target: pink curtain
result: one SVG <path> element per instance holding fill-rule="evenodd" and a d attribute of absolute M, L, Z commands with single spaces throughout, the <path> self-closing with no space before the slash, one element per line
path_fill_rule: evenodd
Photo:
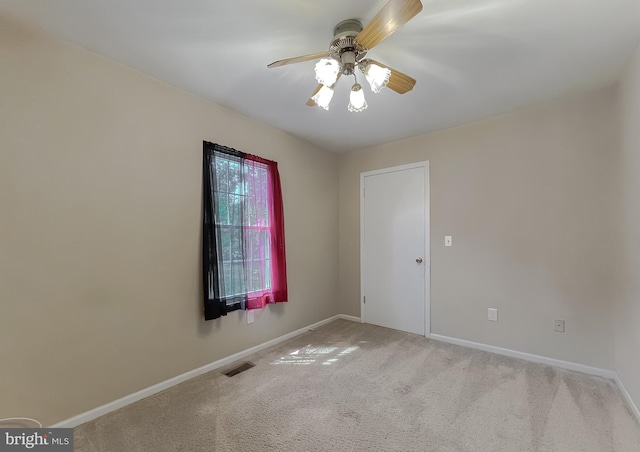
<path fill-rule="evenodd" d="M 286 302 L 288 298 L 286 267 L 286 257 L 284 223 L 284 215 L 280 179 L 277 162 L 246 154 L 244 163 L 247 167 L 245 175 L 249 190 L 259 194 L 246 207 L 253 210 L 244 216 L 250 218 L 249 223 L 245 228 L 245 245 L 254 260 L 252 265 L 247 265 L 246 281 L 250 281 L 260 277 L 259 287 L 269 287 L 255 291 L 250 291 L 247 295 L 246 309 L 260 309 L 269 303 Z M 267 168 L 267 174 L 266 181 L 260 176 L 261 172 L 257 170 L 258 166 Z M 266 191 L 258 185 L 266 183 Z M 266 278 L 271 284 L 263 284 Z M 261 194 L 267 192 L 266 200 Z M 270 254 L 270 259 L 264 258 Z"/>

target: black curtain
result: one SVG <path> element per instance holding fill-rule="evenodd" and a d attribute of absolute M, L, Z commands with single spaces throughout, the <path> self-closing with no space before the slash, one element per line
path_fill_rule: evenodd
<path fill-rule="evenodd" d="M 215 319 L 225 315 L 229 312 L 240 309 L 246 309 L 246 294 L 231 296 L 226 296 L 223 263 L 218 257 L 222 255 L 222 248 L 219 217 L 220 196 L 227 196 L 223 189 L 222 194 L 220 182 L 217 178 L 217 163 L 223 159 L 227 161 L 237 159 L 242 169 L 242 162 L 245 154 L 234 149 L 204 141 L 203 146 L 203 230 L 202 251 L 204 302 L 204 310 L 205 320 Z M 233 234 L 240 234 L 233 239 L 240 247 L 244 247 L 244 229 L 240 227 L 233 230 Z M 242 216 L 245 209 L 239 208 L 234 211 L 233 215 Z M 242 217 L 235 219 L 234 224 L 243 225 Z M 242 178 L 242 171 L 239 171 L 236 176 Z M 243 180 L 236 180 L 236 183 L 243 184 Z M 227 272 L 233 271 L 238 269 L 227 269 Z M 227 185 L 231 182 L 226 180 Z"/>

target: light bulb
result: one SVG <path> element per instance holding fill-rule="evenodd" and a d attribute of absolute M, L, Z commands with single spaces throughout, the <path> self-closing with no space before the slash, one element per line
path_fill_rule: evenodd
<path fill-rule="evenodd" d="M 334 58 L 322 58 L 315 66 L 315 73 L 317 81 L 321 84 L 328 86 L 332 86 L 336 82 L 338 74 L 340 70 L 340 63 Z"/>
<path fill-rule="evenodd" d="M 378 93 L 383 88 L 387 85 L 391 72 L 388 68 L 384 68 L 375 64 L 371 63 L 366 66 L 365 71 L 365 76 L 371 87 L 371 89 L 374 93 Z"/>
<path fill-rule="evenodd" d="M 323 87 L 311 98 L 318 106 L 323 108 L 328 111 L 330 102 L 333 96 L 334 92 L 333 88 L 325 86 L 321 86 Z"/>
<path fill-rule="evenodd" d="M 359 112 L 367 108 L 367 105 L 361 85 L 356 82 L 352 87 L 350 95 L 350 102 L 347 109 L 351 112 Z"/>

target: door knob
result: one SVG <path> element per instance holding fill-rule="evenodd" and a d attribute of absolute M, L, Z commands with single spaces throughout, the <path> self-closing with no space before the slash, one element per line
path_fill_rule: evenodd
<path fill-rule="evenodd" d="M 423 261 L 424 260 L 420 257 L 419 256 L 416 260 L 416 263 L 421 264 Z"/>

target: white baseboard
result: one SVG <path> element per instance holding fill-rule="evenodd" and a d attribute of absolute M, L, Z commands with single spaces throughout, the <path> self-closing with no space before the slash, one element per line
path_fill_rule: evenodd
<path fill-rule="evenodd" d="M 162 391 L 193 378 L 225 366 L 250 355 L 297 336 L 338 319 L 360 321 L 360 318 L 342 315 L 337 315 L 303 328 L 294 331 L 258 345 L 182 374 L 129 395 L 50 426 L 52 428 L 72 428 L 92 420 Z"/>
<path fill-rule="evenodd" d="M 478 343 L 470 341 L 443 336 L 431 333 L 430 338 L 439 341 L 481 350 L 534 362 L 562 368 L 598 376 L 609 379 L 616 380 L 617 374 L 613 371 L 560 360 L 499 347 Z"/>
<path fill-rule="evenodd" d="M 352 316 L 341 314 L 337 316 L 338 318 L 342 319 L 359 323 L 362 323 L 361 318 L 359 317 Z"/>
<path fill-rule="evenodd" d="M 640 421 L 640 411 L 638 407 L 635 403 L 626 389 L 623 383 L 618 375 L 616 374 L 615 380 L 621 392 L 629 407 L 636 417 L 639 423 Z"/>

